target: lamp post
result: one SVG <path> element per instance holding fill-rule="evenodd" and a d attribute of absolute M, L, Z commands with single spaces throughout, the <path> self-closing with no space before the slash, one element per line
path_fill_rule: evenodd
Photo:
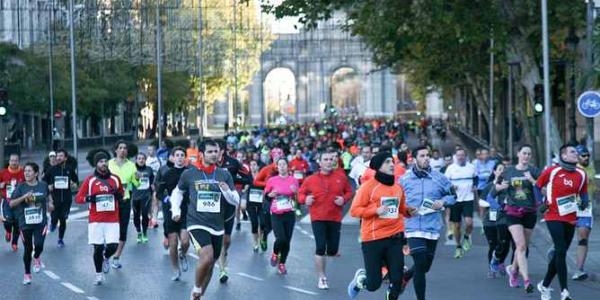
<path fill-rule="evenodd" d="M 577 46 L 579 42 L 579 39 L 575 33 L 575 30 L 572 26 L 569 30 L 569 33 L 564 42 L 571 56 L 569 62 L 570 75 L 569 78 L 570 102 L 569 119 L 570 117 L 569 126 L 569 134 L 571 142 L 576 142 L 577 139 L 576 134 L 577 123 L 576 122 L 576 97 L 575 72 L 576 74 L 575 66 L 575 62 L 577 54 Z"/>

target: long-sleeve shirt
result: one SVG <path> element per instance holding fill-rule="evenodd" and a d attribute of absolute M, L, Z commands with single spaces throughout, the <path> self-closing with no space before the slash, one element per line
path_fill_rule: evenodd
<path fill-rule="evenodd" d="M 119 203 L 118 199 L 124 195 L 124 189 L 118 176 L 111 174 L 106 178 L 99 178 L 96 174 L 92 174 L 85 179 L 75 197 L 76 203 L 82 204 L 86 202 L 86 198 L 91 196 L 96 198 L 95 202 L 89 202 L 89 222 L 92 223 L 119 223 Z"/>
<path fill-rule="evenodd" d="M 343 205 L 339 206 L 334 202 L 337 196 L 341 196 L 344 200 L 344 204 L 350 201 L 352 196 L 352 188 L 346 177 L 334 172 L 327 175 L 320 172 L 306 178 L 299 190 L 298 201 L 301 204 L 306 204 L 306 197 L 310 195 L 314 197 L 313 203 L 309 206 L 309 210 L 311 221 L 327 221 L 342 222 Z"/>
<path fill-rule="evenodd" d="M 10 194 L 15 190 L 18 184 L 25 181 L 24 172 L 23 168 L 20 167 L 16 170 L 12 170 L 9 168 L 4 169 L 0 171 L 0 182 L 5 184 L 4 188 L 0 189 L 1 194 L 2 192 L 2 197 L 6 198 L 10 200 L 11 196 Z"/>
<path fill-rule="evenodd" d="M 270 164 L 261 169 L 257 176 L 255 177 L 253 182 L 256 187 L 260 188 L 264 188 L 266 185 L 266 183 L 269 178 L 278 174 L 277 168 L 275 164 Z"/>
<path fill-rule="evenodd" d="M 125 192 L 124 197 L 125 200 L 130 199 L 130 192 L 133 186 L 138 186 L 139 183 L 135 175 L 137 171 L 135 164 L 129 160 L 125 160 L 123 164 L 119 166 L 114 158 L 108 161 L 108 167 L 111 173 L 118 176 L 123 186 Z"/>
<path fill-rule="evenodd" d="M 577 218 L 576 214 L 577 210 L 577 197 L 580 197 L 582 202 L 588 202 L 587 189 L 587 177 L 584 170 L 577 168 L 573 171 L 569 171 L 557 165 L 555 165 L 544 170 L 537 180 L 536 186 L 539 190 L 546 186 L 546 202 L 548 209 L 544 216 L 545 221 L 560 221 L 575 224 Z"/>

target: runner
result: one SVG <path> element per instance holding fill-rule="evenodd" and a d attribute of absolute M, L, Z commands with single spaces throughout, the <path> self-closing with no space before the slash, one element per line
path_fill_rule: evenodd
<path fill-rule="evenodd" d="M 506 204 L 504 194 L 499 195 L 496 191 L 496 186 L 500 187 L 503 183 L 502 173 L 504 172 L 505 168 L 503 164 L 496 164 L 493 169 L 492 174 L 487 181 L 487 183 L 482 192 L 486 200 L 480 202 L 480 207 L 484 207 L 483 220 L 484 231 L 489 247 L 488 249 L 487 264 L 489 264 L 489 269 L 488 278 L 495 278 L 498 274 L 505 275 L 505 269 L 504 262 L 509 252 L 511 245 L 511 237 L 506 222 L 506 216 L 503 208 Z"/>
<path fill-rule="evenodd" d="M 201 157 L 196 144 L 196 140 L 194 139 L 189 139 L 188 137 L 189 142 L 189 146 L 186 150 L 186 165 L 197 165 L 197 163 L 200 163 Z"/>
<path fill-rule="evenodd" d="M 465 251 L 469 251 L 472 245 L 471 236 L 473 229 L 473 218 L 474 200 L 476 197 L 475 193 L 477 185 L 477 179 L 474 166 L 467 162 L 466 153 L 463 148 L 458 148 L 455 153 L 455 163 L 451 164 L 446 170 L 445 175 L 455 187 L 457 196 L 456 203 L 451 206 L 450 219 L 450 223 L 453 228 L 453 234 L 456 244 L 456 248 L 454 257 L 458 259 L 463 256 Z M 461 231 L 461 223 L 464 216 L 465 228 L 464 237 Z"/>
<path fill-rule="evenodd" d="M 356 187 L 360 186 L 361 182 L 361 178 L 365 172 L 368 168 L 370 160 L 372 156 L 371 147 L 367 145 L 361 147 L 360 152 L 361 154 L 354 159 L 351 163 L 352 168 L 348 176 L 353 180 L 355 188 Z"/>
<path fill-rule="evenodd" d="M 404 274 L 402 281 L 402 291 L 410 279 L 414 278 L 414 288 L 418 300 L 424 300 L 426 291 L 426 276 L 432 265 L 438 241 L 442 227 L 442 207 L 454 204 L 456 200 L 451 183 L 443 174 L 433 169 L 430 165 L 429 148 L 422 146 L 417 148 L 412 152 L 416 162 L 406 175 L 400 179 L 400 184 L 404 189 L 406 196 L 406 206 L 418 208 L 417 215 L 406 220 L 405 231 L 414 265 Z"/>
<path fill-rule="evenodd" d="M 11 196 L 17 185 L 25 180 L 23 168 L 19 164 L 19 154 L 11 154 L 9 157 L 9 164 L 7 168 L 0 171 L 0 190 L 2 193 L 3 201 L 10 203 Z M 17 219 L 11 219 L 4 220 L 4 227 L 6 231 L 5 236 L 6 242 L 10 243 L 14 253 L 18 250 L 18 241 L 19 235 Z M 5 207 L 6 205 L 1 206 Z"/>
<path fill-rule="evenodd" d="M 359 188 L 352 204 L 350 212 L 353 217 L 361 218 L 361 229 L 362 249 L 365 268 L 357 270 L 347 289 L 348 294 L 351 299 L 355 298 L 361 290 L 375 291 L 382 285 L 382 266 L 387 265 L 390 283 L 386 293 L 386 299 L 397 299 L 401 293 L 404 263 L 404 257 L 401 253 L 404 242 L 404 217 L 415 213 L 415 209 L 407 207 L 404 192 L 400 185 L 394 183 L 394 164 L 392 155 L 388 152 L 380 152 L 371 159 L 369 167 L 377 171 L 374 180 L 367 181 Z"/>
<path fill-rule="evenodd" d="M 284 156 L 275 161 L 278 169 L 278 175 L 268 179 L 263 193 L 268 197 L 265 202 L 269 204 L 271 216 L 271 226 L 276 239 L 273 246 L 273 252 L 270 260 L 271 266 L 277 267 L 279 274 L 286 275 L 287 271 L 285 264 L 290 250 L 290 246 L 295 224 L 294 203 L 297 197 L 297 193 L 299 188 L 298 181 L 293 177 L 289 175 L 288 168 L 288 162 Z"/>
<path fill-rule="evenodd" d="M 578 235 L 577 258 L 577 269 L 572 278 L 574 280 L 583 280 L 587 279 L 588 275 L 584 270 L 584 266 L 588 251 L 588 241 L 593 225 L 592 204 L 594 197 L 595 187 L 594 180 L 595 172 L 593 164 L 590 164 L 590 154 L 587 148 L 581 145 L 577 147 L 579 158 L 579 162 L 578 167 L 585 170 L 588 180 L 587 190 L 588 194 L 589 204 L 585 210 L 578 210 L 577 215 L 577 229 Z"/>
<path fill-rule="evenodd" d="M 75 201 L 80 204 L 88 203 L 89 209 L 88 240 L 90 245 L 94 245 L 94 250 L 93 257 L 96 275 L 94 283 L 97 285 L 103 284 L 105 280 L 104 274 L 108 273 L 110 269 L 110 264 L 109 259 L 116 251 L 118 246 L 120 229 L 119 222 L 119 205 L 123 202 L 120 201 L 124 194 L 124 189 L 118 176 L 111 174 L 108 168 L 108 161 L 110 154 L 106 151 L 101 149 L 99 150 L 93 150 L 88 153 L 88 160 L 95 169 L 93 174 L 88 176 L 84 181 L 75 197 Z"/>
<path fill-rule="evenodd" d="M 142 153 L 138 153 L 136 156 L 136 168 L 137 172 L 136 176 L 139 181 L 139 186 L 133 186 L 131 195 L 134 217 L 133 221 L 137 232 L 137 243 L 148 243 L 147 230 L 149 222 L 150 209 L 154 183 L 154 174 L 152 169 L 148 166 L 146 166 L 146 154 Z"/>
<path fill-rule="evenodd" d="M 513 251 L 515 256 L 512 264 L 506 267 L 510 287 L 519 287 L 518 274 L 520 273 L 524 280 L 524 285 L 527 293 L 531 293 L 535 290 L 529 280 L 529 276 L 527 258 L 527 251 L 530 239 L 537 220 L 536 211 L 536 205 L 533 188 L 540 173 L 538 169 L 529 165 L 529 162 L 532 156 L 532 148 L 528 145 L 524 145 L 519 148 L 517 153 L 518 161 L 517 165 L 508 167 L 502 175 L 504 182 L 500 185 L 496 185 L 496 191 L 500 192 L 504 191 L 506 199 L 506 204 L 505 208 L 507 224 L 516 248 Z"/>
<path fill-rule="evenodd" d="M 302 157 L 302 151 L 297 149 L 293 158 L 289 163 L 289 170 L 293 176 L 294 178 L 298 180 L 299 184 L 302 184 L 303 181 L 306 176 L 308 176 L 309 169 L 309 165 L 307 161 Z"/>
<path fill-rule="evenodd" d="M 315 266 L 317 270 L 318 280 L 317 285 L 319 289 L 329 289 L 326 273 L 326 256 L 332 257 L 337 256 L 339 247 L 341 230 L 341 223 L 343 215 L 343 206 L 352 198 L 352 188 L 346 176 L 342 176 L 338 173 L 333 173 L 333 153 L 324 151 L 319 157 L 320 172 L 306 178 L 299 191 L 298 203 L 308 205 L 316 248 L 315 253 Z"/>
<path fill-rule="evenodd" d="M 178 282 L 181 276 L 181 271 L 188 271 L 187 253 L 190 244 L 189 237 L 186 226 L 188 205 L 186 201 L 181 202 L 177 208 L 182 213 L 177 221 L 174 220 L 171 213 L 173 210 L 172 204 L 169 200 L 169 196 L 176 187 L 180 180 L 182 174 L 188 169 L 185 165 L 185 150 L 181 147 L 176 147 L 171 150 L 170 157 L 166 165 L 160 168 L 155 182 L 156 198 L 160 199 L 162 203 L 163 221 L 165 240 L 163 244 L 169 251 L 170 259 L 174 274 L 171 279 Z M 178 254 L 178 244 L 181 243 L 181 249 Z"/>
<path fill-rule="evenodd" d="M 251 224 L 251 232 L 253 236 L 253 252 L 258 254 L 258 251 L 261 247 L 262 236 L 264 228 L 263 218 L 261 217 L 263 201 L 263 189 L 258 188 L 252 184 L 250 186 L 246 196 L 242 202 L 241 207 L 248 213 Z M 255 178 L 258 174 L 260 170 L 256 160 L 251 160 L 249 165 L 252 177 Z M 266 251 L 266 244 L 265 246 L 262 251 Z"/>
<path fill-rule="evenodd" d="M 216 166 L 220 153 L 219 144 L 213 140 L 207 139 L 200 142 L 199 149 L 203 157 L 201 168 L 188 168 L 182 175 L 177 186 L 173 191 L 170 198 L 172 217 L 172 221 L 180 221 L 182 217 L 180 206 L 184 197 L 189 197 L 187 216 L 187 229 L 193 243 L 200 258 L 196 269 L 195 284 L 191 292 L 191 300 L 199 300 L 205 293 L 213 272 L 214 264 L 219 257 L 223 243 L 222 239 L 225 232 L 224 224 L 225 218 L 225 201 L 236 207 L 239 203 L 239 196 L 234 188 L 233 177 L 226 171 Z"/>
<path fill-rule="evenodd" d="M 122 264 L 120 263 L 120 259 L 127 237 L 127 230 L 130 222 L 131 206 L 131 188 L 139 186 L 135 164 L 128 159 L 128 147 L 127 142 L 120 140 L 115 143 L 114 150 L 116 154 L 116 157 L 108 161 L 108 167 L 111 173 L 118 176 L 123 186 L 124 191 L 124 195 L 118 208 L 119 210 L 119 222 L 120 226 L 119 237 L 119 244 L 112 261 L 112 267 L 116 269 L 122 268 Z"/>
<path fill-rule="evenodd" d="M 561 300 L 571 300 L 570 294 L 568 290 L 566 255 L 575 233 L 575 226 L 577 222 L 577 210 L 585 210 L 589 202 L 587 191 L 587 176 L 584 170 L 577 168 L 578 156 L 575 144 L 565 144 L 560 149 L 560 159 L 558 165 L 551 166 L 545 169 L 539 177 L 535 186 L 536 198 L 538 202 L 546 201 L 541 209 L 544 214 L 544 218 L 554 245 L 554 253 L 549 263 L 545 277 L 537 286 L 543 300 L 550 300 L 552 291 L 549 287 L 553 279 L 557 274 L 561 291 Z M 541 190 L 546 187 L 546 198 L 542 199 Z"/>
<path fill-rule="evenodd" d="M 279 158 L 284 157 L 283 151 L 279 148 L 274 148 L 269 152 L 270 156 L 273 163 L 270 164 L 262 168 L 256 177 L 254 177 L 253 183 L 256 188 L 265 190 L 264 188 L 268 179 L 274 176 L 277 176 L 278 172 L 277 166 L 274 162 L 278 160 Z M 263 206 L 261 214 L 261 218 L 263 219 L 264 229 L 262 235 L 261 245 L 261 249 L 264 253 L 266 251 L 268 246 L 267 242 L 268 238 L 268 235 L 271 231 L 271 224 L 270 207 L 267 202 L 268 201 L 263 201 Z"/>
<path fill-rule="evenodd" d="M 56 160 L 57 164 L 49 169 L 44 175 L 44 180 L 48 185 L 48 187 L 53 199 L 54 209 L 51 214 L 50 232 L 54 232 L 59 224 L 60 222 L 57 245 L 60 248 L 64 247 L 64 237 L 67 226 L 67 221 L 72 203 L 72 194 L 77 188 L 79 182 L 76 170 L 71 167 L 67 164 L 68 153 L 65 149 L 61 149 L 56 152 Z"/>
<path fill-rule="evenodd" d="M 252 177 L 249 165 L 245 163 L 246 155 L 243 151 L 237 151 L 235 154 L 235 158 L 240 164 L 241 168 L 239 169 L 238 176 L 245 178 L 246 183 L 244 184 L 239 181 L 235 184 L 236 190 L 242 199 L 242 203 L 245 202 L 246 198 L 245 196 L 252 181 Z M 236 208 L 235 219 L 236 224 L 235 226 L 237 232 L 241 230 L 241 218 L 243 215 L 243 220 L 249 220 L 245 209 L 246 205 L 242 208 L 241 205 Z"/>
<path fill-rule="evenodd" d="M 477 194 L 480 199 L 476 199 L 485 202 L 485 198 L 486 194 L 483 193 L 483 189 L 487 186 L 489 177 L 491 176 L 493 168 L 496 164 L 496 160 L 490 159 L 488 149 L 480 148 L 480 154 L 474 162 L 475 172 L 478 179 L 477 190 Z M 484 219 L 484 212 L 485 208 L 479 207 L 479 214 L 480 218 Z"/>
<path fill-rule="evenodd" d="M 432 156 L 430 160 L 430 164 L 432 169 L 439 172 L 445 164 L 444 160 L 440 155 L 440 151 L 437 149 L 433 149 L 432 152 Z"/>
<path fill-rule="evenodd" d="M 52 212 L 53 209 L 52 198 L 48 193 L 48 187 L 46 183 L 37 179 L 39 171 L 39 166 L 34 163 L 30 162 L 25 165 L 24 170 L 25 182 L 19 184 L 13 192 L 11 196 L 10 206 L 18 220 L 18 224 L 22 235 L 24 250 L 23 260 L 25 269 L 23 284 L 26 285 L 31 284 L 32 278 L 31 271 L 32 253 L 34 260 L 34 265 L 33 269 L 35 273 L 39 273 L 44 266 L 40 257 L 42 252 L 45 238 L 47 231 L 47 211 Z"/>
<path fill-rule="evenodd" d="M 161 166 L 161 162 L 155 154 L 155 146 L 149 145 L 147 148 L 147 154 L 146 165 L 152 168 L 155 178 Z M 152 199 L 152 204 L 149 223 L 149 228 L 158 228 L 158 219 L 157 221 L 158 216 L 159 204 L 158 200 L 153 196 Z"/>

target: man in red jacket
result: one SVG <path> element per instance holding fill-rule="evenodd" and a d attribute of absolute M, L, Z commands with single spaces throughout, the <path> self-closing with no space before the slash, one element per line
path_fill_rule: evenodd
<path fill-rule="evenodd" d="M 301 150 L 297 150 L 294 157 L 289 163 L 289 169 L 293 175 L 294 178 L 298 180 L 301 185 L 303 181 L 307 174 L 309 169 L 309 165 L 307 161 L 302 157 L 302 152 Z"/>
<path fill-rule="evenodd" d="M 335 151 L 326 151 L 321 154 L 319 162 L 320 168 L 320 172 L 306 178 L 299 191 L 298 203 L 308 205 L 316 245 L 315 258 L 315 265 L 319 276 L 318 285 L 318 289 L 328 289 L 327 279 L 325 271 L 326 267 L 326 256 L 336 256 L 338 252 L 340 237 L 341 224 L 344 205 L 351 200 L 352 194 L 352 188 L 345 174 L 333 170 L 336 157 Z"/>
<path fill-rule="evenodd" d="M 24 172 L 23 168 L 19 164 L 19 154 L 11 154 L 9 158 L 9 164 L 7 168 L 0 171 L 0 190 L 2 198 L 6 201 L 10 201 L 12 192 L 13 192 L 18 184 L 25 181 Z M 18 246 L 19 230 L 17 220 L 4 220 L 4 226 L 6 231 L 5 238 L 6 242 L 10 242 L 13 251 L 17 252 Z"/>
<path fill-rule="evenodd" d="M 89 210 L 88 239 L 89 243 L 94 246 L 93 259 L 96 273 L 95 284 L 100 285 L 105 281 L 104 274 L 109 272 L 110 268 L 109 259 L 116 251 L 118 246 L 120 229 L 119 224 L 119 201 L 121 201 L 124 195 L 124 189 L 118 176 L 111 174 L 108 168 L 108 160 L 110 156 L 108 152 L 104 150 L 93 150 L 88 156 L 92 164 L 95 168 L 94 174 L 88 176 L 84 181 L 75 198 L 76 203 L 82 204 L 88 202 Z"/>

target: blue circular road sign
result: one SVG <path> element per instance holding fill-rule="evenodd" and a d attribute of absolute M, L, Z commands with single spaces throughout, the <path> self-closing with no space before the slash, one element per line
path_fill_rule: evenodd
<path fill-rule="evenodd" d="M 595 91 L 586 91 L 579 96 L 577 103 L 577 107 L 580 113 L 585 117 L 590 118 L 594 118 L 600 114 L 600 93 Z"/>

